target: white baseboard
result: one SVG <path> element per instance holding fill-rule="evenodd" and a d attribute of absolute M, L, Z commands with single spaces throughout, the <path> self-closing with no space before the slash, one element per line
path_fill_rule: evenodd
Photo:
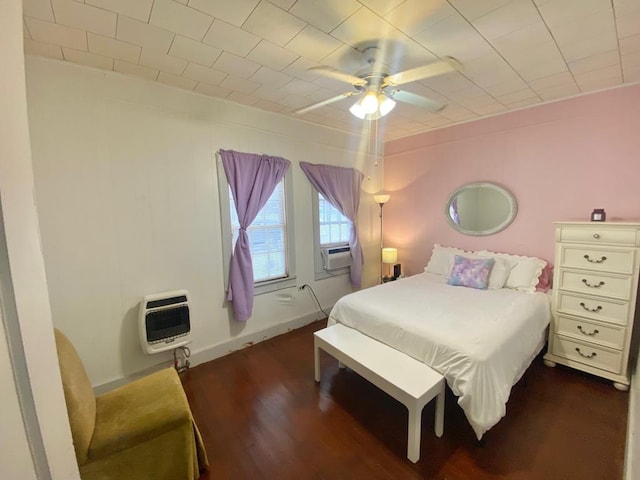
<path fill-rule="evenodd" d="M 191 350 L 190 363 L 192 367 L 227 355 L 235 351 L 247 348 L 253 345 L 288 332 L 305 326 L 318 320 L 318 311 L 308 314 L 268 328 L 236 337 L 220 343 L 216 345 L 196 351 Z M 98 395 L 109 391 L 166 367 L 172 366 L 172 362 L 165 361 L 135 373 L 100 385 L 94 386 L 94 392 Z M 326 311 L 330 311 L 331 307 L 322 307 Z M 310 357 L 314 352 L 310 351 Z"/>

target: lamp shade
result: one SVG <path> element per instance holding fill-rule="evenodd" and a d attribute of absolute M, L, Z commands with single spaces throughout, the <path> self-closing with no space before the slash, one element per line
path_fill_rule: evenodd
<path fill-rule="evenodd" d="M 380 204 L 384 204 L 389 201 L 390 197 L 390 195 L 388 194 L 378 194 L 373 197 L 376 203 Z"/>
<path fill-rule="evenodd" d="M 386 264 L 395 264 L 397 261 L 397 249 L 395 248 L 383 248 L 382 251 L 382 262 Z"/>

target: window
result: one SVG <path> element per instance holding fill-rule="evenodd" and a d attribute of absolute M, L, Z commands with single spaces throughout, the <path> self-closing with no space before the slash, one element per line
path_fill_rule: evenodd
<path fill-rule="evenodd" d="M 320 237 L 319 242 L 321 247 L 325 247 L 331 245 L 344 244 L 348 244 L 350 236 L 351 222 L 323 197 L 322 194 L 318 193 L 318 208 L 319 218 L 318 220 Z"/>
<path fill-rule="evenodd" d="M 293 212 L 290 206 L 293 193 L 291 169 L 277 186 L 269 199 L 247 230 L 252 257 L 254 280 L 254 294 L 260 294 L 294 286 L 296 281 L 295 274 L 295 258 L 293 226 Z M 232 195 L 220 160 L 218 160 L 218 180 L 220 196 L 222 235 L 222 244 L 224 264 L 225 285 L 228 281 L 230 260 L 238 235 L 239 223 Z"/>
<path fill-rule="evenodd" d="M 285 208 L 284 179 L 277 186 L 269 199 L 247 231 L 252 255 L 254 282 L 257 283 L 287 277 L 286 232 L 287 230 Z M 235 246 L 240 226 L 232 196 L 231 189 L 229 188 L 229 197 L 232 233 L 232 245 Z"/>
<path fill-rule="evenodd" d="M 316 280 L 338 275 L 348 274 L 349 270 L 348 267 L 332 270 L 329 272 L 324 269 L 323 255 L 323 249 L 328 247 L 345 246 L 349 244 L 351 228 L 351 223 L 349 219 L 343 215 L 319 193 L 314 188 L 313 193 L 314 237 L 315 253 L 314 257 L 315 275 Z"/>

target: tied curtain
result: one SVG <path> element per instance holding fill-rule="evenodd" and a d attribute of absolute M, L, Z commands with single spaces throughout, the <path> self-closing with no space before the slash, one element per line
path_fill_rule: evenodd
<path fill-rule="evenodd" d="M 234 316 L 237 321 L 245 321 L 252 315 L 254 283 L 253 267 L 248 234 L 246 230 L 251 224 L 269 199 L 278 183 L 283 179 L 290 165 L 289 161 L 283 158 L 264 155 L 245 153 L 228 150 L 220 150 L 221 157 L 227 180 L 230 186 L 240 225 L 238 238 L 234 247 L 231 259 L 227 300 L 233 302 Z"/>
<path fill-rule="evenodd" d="M 312 185 L 326 200 L 351 221 L 351 227 L 349 244 L 351 256 L 350 278 L 353 286 L 357 288 L 361 286 L 362 267 L 364 262 L 362 248 L 360 244 L 356 225 L 356 221 L 360 200 L 361 185 L 364 175 L 356 169 L 335 166 L 300 162 L 300 166 Z"/>

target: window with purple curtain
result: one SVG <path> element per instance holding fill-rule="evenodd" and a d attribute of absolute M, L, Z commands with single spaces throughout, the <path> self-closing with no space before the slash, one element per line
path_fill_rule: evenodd
<path fill-rule="evenodd" d="M 231 191 L 239 225 L 237 237 L 231 258 L 227 299 L 233 303 L 234 317 L 237 321 L 245 321 L 251 316 L 253 307 L 254 281 L 253 266 L 247 230 L 266 203 L 276 187 L 283 179 L 290 165 L 289 161 L 283 158 L 264 155 L 238 152 L 230 150 L 219 150 L 226 177 Z"/>
<path fill-rule="evenodd" d="M 357 229 L 357 216 L 360 200 L 361 184 L 365 176 L 357 170 L 350 168 L 301 162 L 300 166 L 314 188 L 343 215 L 351 221 L 351 229 L 349 243 L 351 258 L 350 278 L 353 286 L 357 288 L 361 287 L 361 281 L 363 261 L 363 252 L 359 241 Z"/>

